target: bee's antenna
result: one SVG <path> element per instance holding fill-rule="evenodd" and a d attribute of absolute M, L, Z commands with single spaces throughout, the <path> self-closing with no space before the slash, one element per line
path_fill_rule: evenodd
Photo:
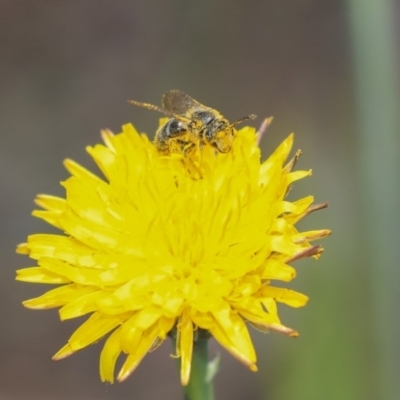
<path fill-rule="evenodd" d="M 148 103 L 139 102 L 134 100 L 128 100 L 128 103 L 132 104 L 136 106 L 153 110 L 163 113 L 167 115 L 169 115 L 171 114 L 167 112 L 161 108 L 155 105 Z"/>
<path fill-rule="evenodd" d="M 160 112 L 170 117 L 172 117 L 181 120 L 186 120 L 190 121 L 191 120 L 180 115 L 173 113 L 170 112 L 162 108 L 152 104 L 148 103 L 139 102 L 134 100 L 128 100 L 128 104 L 129 103 L 136 106 Z"/>
<path fill-rule="evenodd" d="M 250 120 L 248 119 L 254 120 L 257 116 L 254 114 L 250 114 L 250 115 L 243 117 L 237 120 L 230 125 L 233 127 L 246 120 Z"/>

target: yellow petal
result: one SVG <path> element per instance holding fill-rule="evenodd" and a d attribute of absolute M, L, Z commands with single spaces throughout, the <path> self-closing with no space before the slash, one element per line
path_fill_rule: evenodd
<path fill-rule="evenodd" d="M 142 359 L 150 349 L 153 343 L 157 339 L 158 333 L 158 325 L 156 324 L 143 333 L 142 337 L 135 350 L 135 351 L 129 354 L 118 375 L 117 379 L 121 382 L 125 380 L 134 370 L 138 365 Z"/>
<path fill-rule="evenodd" d="M 136 321 L 138 313 L 137 313 L 123 323 L 121 328 L 120 341 L 121 350 L 126 353 L 134 353 L 139 344 L 142 337 L 144 331 L 137 327 Z"/>
<path fill-rule="evenodd" d="M 294 236 L 292 239 L 294 243 L 301 243 L 319 239 L 323 238 L 330 235 L 331 231 L 326 229 L 324 230 L 316 230 L 312 231 L 302 232 Z"/>
<path fill-rule="evenodd" d="M 53 360 L 57 361 L 65 358 L 71 355 L 77 351 L 75 350 L 73 350 L 68 342 L 64 347 L 59 350 L 52 358 Z"/>
<path fill-rule="evenodd" d="M 52 272 L 45 269 L 41 267 L 32 267 L 28 268 L 17 270 L 17 275 L 16 280 L 27 282 L 36 283 L 59 284 L 72 282 L 68 278 Z"/>
<path fill-rule="evenodd" d="M 259 290 L 259 296 L 267 298 L 270 297 L 274 299 L 279 302 L 284 303 L 292 307 L 296 308 L 304 306 L 308 301 L 308 297 L 305 295 L 295 291 L 289 289 L 283 288 L 273 287 L 268 285 Z"/>
<path fill-rule="evenodd" d="M 300 171 L 301 170 L 297 171 L 291 172 L 287 175 L 286 180 L 287 178 L 287 185 L 288 185 L 296 181 L 312 175 L 312 170 L 304 171 Z"/>
<path fill-rule="evenodd" d="M 111 150 L 106 147 L 102 145 L 97 145 L 93 147 L 89 146 L 86 149 L 87 151 L 92 157 L 106 178 L 109 179 L 110 175 L 108 170 L 115 164 L 116 160 L 116 156 Z"/>
<path fill-rule="evenodd" d="M 29 248 L 27 243 L 22 243 L 18 245 L 17 244 L 16 253 L 21 254 L 29 255 Z"/>
<path fill-rule="evenodd" d="M 86 184 L 91 185 L 95 185 L 104 183 L 100 178 L 83 167 L 81 165 L 70 159 L 66 159 L 65 161 L 64 159 L 64 165 L 67 170 L 71 173 L 71 175 L 76 177 L 81 180 L 86 182 Z"/>
<path fill-rule="evenodd" d="M 60 225 L 59 220 L 61 213 L 57 211 L 50 211 L 36 210 L 32 212 L 32 215 L 43 220 L 53 226 L 59 229 L 63 229 L 61 223 Z"/>
<path fill-rule="evenodd" d="M 113 140 L 115 135 L 109 130 L 107 129 L 103 129 L 105 130 L 101 130 L 101 136 L 105 144 L 113 153 L 117 153 L 117 152 L 113 144 Z"/>
<path fill-rule="evenodd" d="M 59 213 L 65 210 L 67 203 L 67 201 L 63 198 L 58 197 L 44 194 L 41 194 L 36 196 L 35 202 L 36 204 L 46 210 L 50 211 L 59 212 Z"/>
<path fill-rule="evenodd" d="M 120 338 L 121 330 L 122 329 L 118 328 L 108 337 L 101 352 L 100 359 L 100 374 L 102 382 L 109 381 L 107 382 L 114 383 L 114 374 L 115 364 L 117 359 L 121 352 Z"/>
<path fill-rule="evenodd" d="M 93 343 L 118 326 L 127 318 L 127 315 L 107 315 L 100 312 L 96 312 L 75 331 L 68 341 L 70 348 L 75 351 L 79 350 Z"/>
<path fill-rule="evenodd" d="M 91 312 L 97 311 L 99 308 L 97 301 L 105 297 L 105 293 L 98 289 L 99 288 L 87 287 L 91 290 L 87 290 L 86 293 L 76 293 L 72 299 L 65 305 L 59 311 L 60 319 L 63 320 L 79 317 L 88 313 Z"/>
<path fill-rule="evenodd" d="M 94 288 L 88 287 L 82 287 L 75 284 L 68 284 L 49 291 L 43 295 L 39 297 L 24 301 L 23 304 L 25 307 L 33 309 L 47 309 L 52 308 L 59 307 L 69 302 L 81 297 L 86 294 L 93 292 Z"/>
<path fill-rule="evenodd" d="M 282 261 L 274 259 L 268 259 L 265 264 L 263 271 L 260 278 L 267 280 L 279 280 L 289 282 L 296 276 L 296 272 L 294 268 L 286 264 Z"/>
<path fill-rule="evenodd" d="M 215 324 L 210 328 L 210 332 L 220 344 L 228 350 L 234 357 L 247 366 L 250 370 L 254 371 L 258 369 L 255 364 L 256 360 L 256 356 L 252 342 L 246 326 L 242 318 L 236 313 L 228 309 L 221 310 L 212 312 L 215 319 Z"/>

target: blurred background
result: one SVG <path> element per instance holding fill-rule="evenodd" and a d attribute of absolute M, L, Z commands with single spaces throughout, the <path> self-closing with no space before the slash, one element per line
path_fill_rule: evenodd
<path fill-rule="evenodd" d="M 68 176 L 61 163 L 67 156 L 93 169 L 84 146 L 100 142 L 99 130 L 106 127 L 118 132 L 122 124 L 132 121 L 139 130 L 154 134 L 159 114 L 128 105 L 127 98 L 159 104 L 163 92 L 176 88 L 221 111 L 230 121 L 253 112 L 258 115 L 255 127 L 268 115 L 275 118 L 262 143 L 264 157 L 293 130 L 296 134 L 295 146 L 304 150 L 298 168 L 313 168 L 313 176 L 297 184 L 291 194 L 292 198 L 313 194 L 317 202 L 329 200 L 329 209 L 311 215 L 299 228 L 305 229 L 332 228 L 334 235 L 321 243 L 326 250 L 319 262 L 308 260 L 296 263 L 298 278 L 289 286 L 310 296 L 309 304 L 299 311 L 281 307 L 283 323 L 300 331 L 301 336 L 296 340 L 274 334 L 264 335 L 252 331 L 259 358 L 259 373 L 251 373 L 213 342 L 210 355 L 222 355 L 221 369 L 216 379 L 216 399 L 279 400 L 320 400 L 397 399 L 400 392 L 400 323 L 397 309 L 400 303 L 399 228 L 400 158 L 399 87 L 400 5 L 394 0 L 309 0 L 287 1 L 272 0 L 138 1 L 22 1 L 0 0 L 0 257 L 0 398 L 5 400 L 128 399 L 180 399 L 181 395 L 172 348 L 168 342 L 145 358 L 135 373 L 124 384 L 101 384 L 98 372 L 100 342 L 58 363 L 50 359 L 82 321 L 59 322 L 57 310 L 43 312 L 24 309 L 20 301 L 42 294 L 49 287 L 14 282 L 16 269 L 33 265 L 28 258 L 14 254 L 15 246 L 32 233 L 50 231 L 50 227 L 30 216 L 36 193 L 64 195 L 59 183 Z"/>

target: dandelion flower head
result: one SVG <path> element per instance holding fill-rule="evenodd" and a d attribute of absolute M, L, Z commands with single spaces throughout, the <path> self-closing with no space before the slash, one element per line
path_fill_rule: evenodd
<path fill-rule="evenodd" d="M 138 133 L 132 125 L 125 125 L 118 135 L 103 131 L 104 144 L 86 148 L 105 177 L 99 177 L 68 158 L 64 165 L 71 175 L 63 184 L 66 193 L 64 198 L 40 194 L 35 201 L 41 208 L 32 214 L 61 230 L 61 234 L 33 234 L 16 250 L 37 261 L 37 265 L 18 271 L 17 279 L 26 282 L 51 284 L 57 287 L 23 303 L 27 308 L 38 309 L 58 308 L 61 321 L 87 315 L 87 319 L 72 335 L 65 346 L 55 354 L 54 359 L 62 359 L 106 336 L 100 357 L 100 374 L 103 381 L 113 382 L 116 359 L 124 352 L 125 360 L 116 377 L 120 382 L 129 376 L 148 352 L 175 331 L 176 353 L 181 359 L 181 381 L 184 386 L 189 382 L 193 343 L 198 329 L 205 330 L 231 354 L 252 370 L 256 370 L 256 355 L 248 329 L 249 324 L 263 331 L 275 331 L 295 337 L 296 331 L 282 324 L 278 315 L 277 303 L 298 307 L 305 305 L 308 299 L 306 295 L 273 284 L 273 281 L 289 282 L 296 276 L 295 269 L 288 264 L 299 258 L 311 256 L 317 258 L 323 249 L 309 243 L 330 234 L 327 230 L 299 232 L 294 225 L 313 210 L 323 208 L 325 204 L 313 206 L 313 197 L 309 196 L 295 201 L 286 201 L 285 197 L 292 183 L 309 175 L 311 171 L 291 171 L 299 154 L 287 163 L 293 140 L 292 134 L 262 163 L 255 129 L 246 127 L 238 131 L 231 151 L 225 154 L 218 153 L 210 146 L 205 146 L 187 159 L 180 154 L 162 155 L 145 135 Z"/>

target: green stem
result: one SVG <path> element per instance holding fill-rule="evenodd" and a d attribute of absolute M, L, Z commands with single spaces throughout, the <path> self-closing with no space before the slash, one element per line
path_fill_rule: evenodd
<path fill-rule="evenodd" d="M 194 340 L 192 358 L 191 371 L 189 384 L 183 388 L 185 400 L 214 400 L 213 380 L 209 373 L 208 346 L 208 340 L 210 336 L 208 332 L 199 329 L 198 334 L 195 341 Z"/>
<path fill-rule="evenodd" d="M 398 9 L 398 0 L 348 0 L 352 35 L 355 81 L 355 98 L 358 109 L 359 126 L 355 133 L 356 143 L 355 165 L 358 169 L 357 173 L 360 225 L 360 237 L 363 248 L 358 261 L 362 266 L 366 279 L 370 279 L 369 288 L 370 297 L 368 321 L 371 325 L 371 333 L 366 343 L 374 342 L 374 348 L 367 350 L 373 362 L 365 371 L 357 370 L 361 381 L 368 382 L 368 376 L 373 377 L 373 385 L 360 384 L 366 390 L 361 394 L 348 396 L 352 398 L 375 398 L 386 399 L 397 398 L 400 391 L 400 357 L 393 351 L 398 348 L 400 325 L 393 320 L 400 298 L 398 287 L 400 276 L 400 269 L 392 267 L 398 264 L 398 219 L 393 217 L 398 214 L 400 190 L 399 170 L 400 126 L 399 106 L 400 102 L 399 53 L 396 13 Z M 349 360 L 359 359 L 358 355 L 351 354 Z M 353 385 L 358 384 L 352 376 Z M 373 388 L 377 391 L 371 394 Z"/>

